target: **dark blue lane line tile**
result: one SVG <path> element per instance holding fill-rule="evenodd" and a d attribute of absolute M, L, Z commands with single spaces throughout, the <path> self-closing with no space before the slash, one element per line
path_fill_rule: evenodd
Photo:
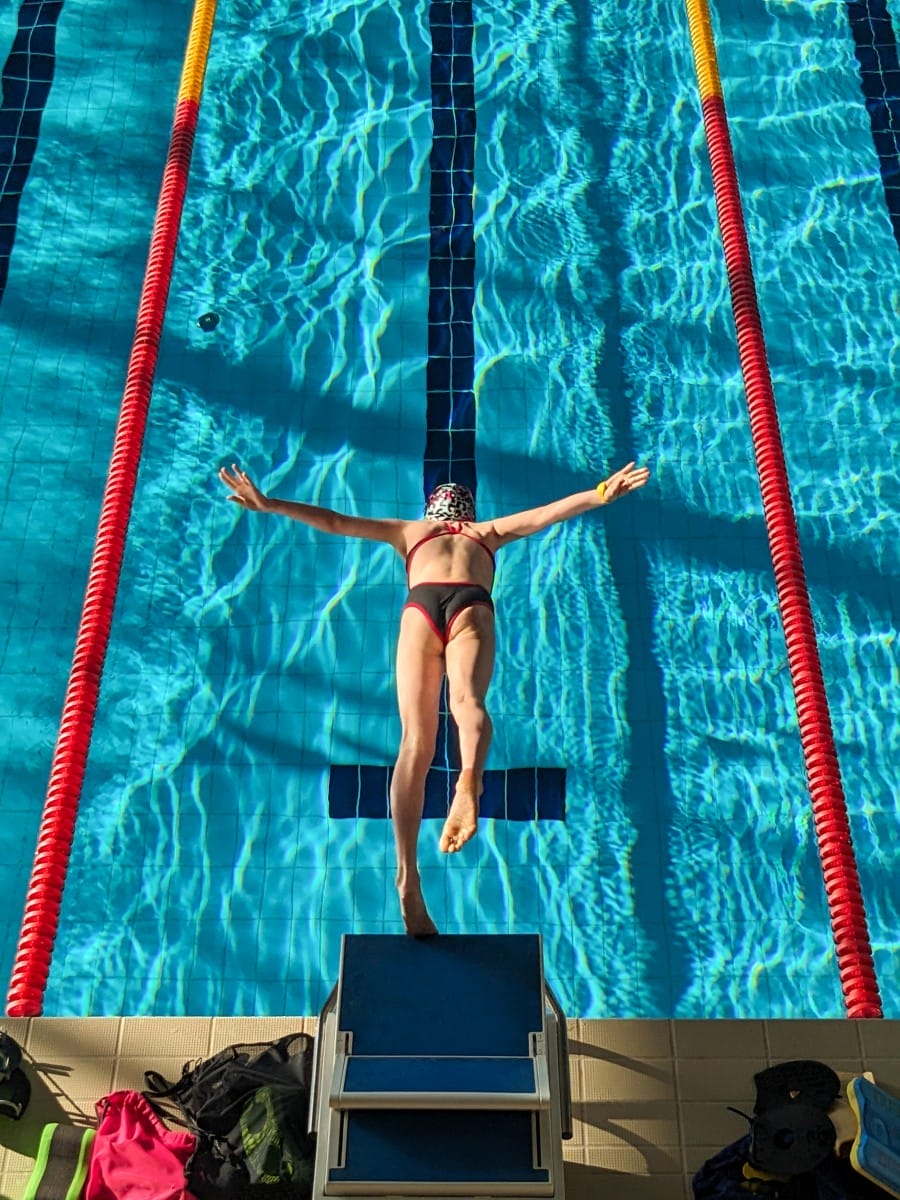
<path fill-rule="evenodd" d="M 423 480 L 425 497 L 437 484 L 450 480 L 464 484 L 477 494 L 476 447 L 474 302 L 475 288 L 474 186 L 475 133 L 474 72 L 472 57 L 473 13 L 471 0 L 433 0 L 429 15 L 432 40 L 431 72 L 433 135 L 431 155 L 430 236 L 426 427 Z M 516 821 L 565 820 L 565 769 L 527 767 L 486 771 L 480 815 Z M 390 767 L 332 765 L 329 778 L 328 813 L 334 819 L 389 818 Z M 424 816 L 443 818 L 449 809 L 459 763 L 455 729 L 449 715 L 445 688 L 441 700 L 436 752 L 426 783 Z"/>
<path fill-rule="evenodd" d="M 480 811 L 481 817 L 523 822 L 565 820 L 565 768 L 514 768 L 507 770 L 489 770 L 485 772 Z M 334 819 L 389 818 L 389 790 L 392 768 L 381 766 L 332 766 L 330 770 L 328 800 L 328 816 Z M 455 783 L 455 772 L 433 766 L 427 778 L 424 818 L 445 818 Z"/>
<path fill-rule="evenodd" d="M 860 70 L 861 84 L 875 148 L 878 158 L 888 211 L 896 241 L 900 247 L 900 65 L 895 32 L 886 0 L 848 0 L 847 12 Z"/>
<path fill-rule="evenodd" d="M 471 0 L 432 0 L 429 15 L 432 49 L 431 72 L 433 137 L 431 155 L 430 239 L 426 431 L 423 480 L 425 497 L 439 483 L 450 480 L 464 484 L 476 494 L 474 372 L 474 269 L 475 257 L 473 209 L 475 141 L 474 69 L 472 57 L 473 15 Z"/>
<path fill-rule="evenodd" d="M 55 64 L 55 43 L 57 23 L 63 7 L 63 0 L 24 0 L 19 9 L 17 33 L 2 72 L 2 101 L 0 105 L 0 300 L 3 295 L 8 277 L 10 258 L 15 238 L 20 202 L 36 150 L 42 117 L 52 83 Z"/>
<path fill-rule="evenodd" d="M 473 16 L 471 0 L 432 0 L 428 14 L 432 43 L 431 71 L 433 136 L 430 157 L 431 176 L 428 337 L 426 375 L 426 429 L 423 471 L 423 492 L 426 497 L 437 484 L 450 480 L 466 485 L 476 495 L 474 369 L 474 193 L 475 119 L 472 52 Z M 455 732 L 449 714 L 445 687 L 442 694 L 436 752 L 426 786 L 426 815 L 446 815 L 452 795 L 450 770 L 459 763 Z"/>

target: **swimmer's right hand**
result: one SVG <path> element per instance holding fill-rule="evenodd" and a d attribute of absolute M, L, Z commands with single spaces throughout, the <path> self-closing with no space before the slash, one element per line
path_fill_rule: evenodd
<path fill-rule="evenodd" d="M 262 512 L 269 511 L 270 501 L 256 486 L 249 477 L 236 464 L 232 464 L 231 473 L 224 466 L 219 469 L 219 478 L 232 492 L 228 499 L 251 511 L 257 511 Z"/>

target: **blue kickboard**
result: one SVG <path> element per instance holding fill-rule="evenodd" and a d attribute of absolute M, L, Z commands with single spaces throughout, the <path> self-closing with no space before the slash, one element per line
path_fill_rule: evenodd
<path fill-rule="evenodd" d="M 851 1148 L 851 1161 L 855 1169 L 894 1197 L 900 1199 L 900 1099 L 896 1098 L 863 1077 L 857 1077 L 848 1084 L 848 1099 L 858 1118 L 859 1130 Z"/>
<path fill-rule="evenodd" d="M 348 1060 L 342 1091 L 347 1096 L 362 1093 L 414 1094 L 420 1092 L 451 1094 L 465 1093 L 518 1095 L 526 1097 L 537 1094 L 534 1064 L 531 1058 L 510 1058 L 360 1057 L 355 1055 Z"/>
<path fill-rule="evenodd" d="M 532 1166 L 532 1118 L 528 1112 L 442 1110 L 355 1110 L 348 1113 L 345 1166 L 329 1170 L 329 1182 L 379 1183 L 384 1182 L 474 1183 L 479 1182 L 548 1183 L 549 1170 Z"/>
<path fill-rule="evenodd" d="M 353 1033 L 353 1054 L 383 1056 L 523 1057 L 529 1054 L 528 1034 L 543 1029 L 544 1001 L 540 935 L 441 935 L 423 940 L 401 935 L 344 935 L 338 1005 L 338 1029 Z"/>

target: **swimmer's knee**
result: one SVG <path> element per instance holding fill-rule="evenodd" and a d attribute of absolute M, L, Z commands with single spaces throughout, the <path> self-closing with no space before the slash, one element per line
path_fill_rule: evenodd
<path fill-rule="evenodd" d="M 405 756 L 417 761 L 426 760 L 430 764 L 435 753 L 437 734 L 437 728 L 430 730 L 416 727 L 411 729 L 407 728 L 402 730 L 399 747 L 399 756 Z"/>
<path fill-rule="evenodd" d="M 477 716 L 480 720 L 490 722 L 486 707 L 484 695 L 480 695 L 471 690 L 456 690 L 449 688 L 448 701 L 451 713 L 458 722 L 458 715 L 463 716 L 467 715 L 471 717 Z"/>

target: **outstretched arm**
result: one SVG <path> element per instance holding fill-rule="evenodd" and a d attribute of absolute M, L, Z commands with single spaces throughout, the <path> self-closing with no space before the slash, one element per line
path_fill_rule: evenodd
<path fill-rule="evenodd" d="M 402 554 L 405 547 L 403 533 L 406 522 L 400 520 L 374 519 L 351 516 L 323 507 L 266 496 L 237 465 L 233 464 L 230 472 L 223 466 L 219 471 L 219 478 L 232 492 L 227 498 L 248 510 L 283 515 L 324 532 L 343 536 L 356 537 L 390 543 Z"/>
<path fill-rule="evenodd" d="M 650 475 L 649 467 L 636 467 L 633 461 L 614 473 L 595 488 L 580 492 L 542 506 L 500 518 L 490 523 L 491 529 L 487 537 L 498 547 L 514 540 L 526 537 L 556 523 L 567 520 L 591 509 L 606 505 L 623 496 L 644 486 Z"/>

